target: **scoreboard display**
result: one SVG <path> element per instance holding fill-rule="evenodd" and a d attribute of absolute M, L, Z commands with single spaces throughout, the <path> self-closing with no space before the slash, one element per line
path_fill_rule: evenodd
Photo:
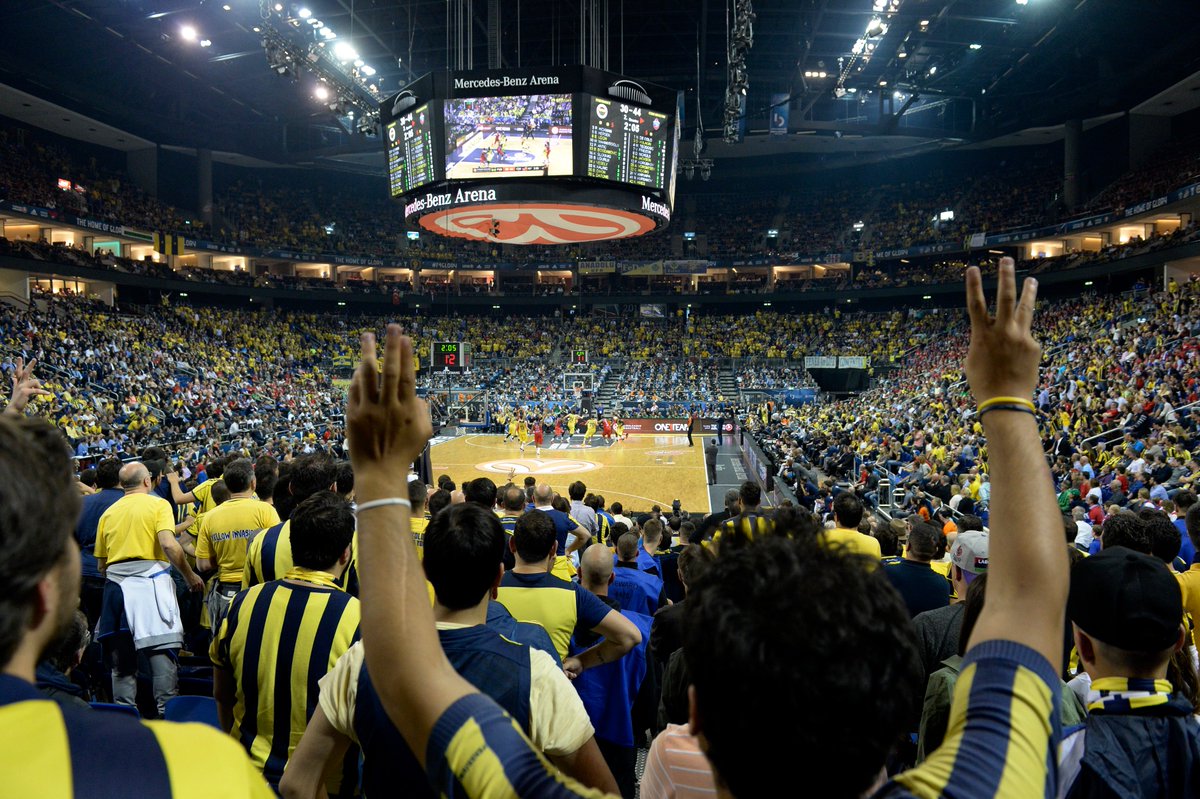
<path fill-rule="evenodd" d="M 436 342 L 432 343 L 431 361 L 432 369 L 436 372 L 448 371 L 455 372 L 464 372 L 469 366 L 469 347 L 464 342 Z"/>
<path fill-rule="evenodd" d="M 576 364 L 588 364 L 588 354 L 586 349 L 582 348 L 578 348 L 572 350 L 572 362 Z"/>
<path fill-rule="evenodd" d="M 428 103 L 387 124 L 387 163 L 390 193 L 394 198 L 435 180 L 435 165 L 429 108 Z"/>
<path fill-rule="evenodd" d="M 590 96 L 587 156 L 587 177 L 627 183 L 647 188 L 662 190 L 667 186 L 670 173 L 668 156 L 674 136 L 674 126 L 669 115 L 611 99 Z"/>

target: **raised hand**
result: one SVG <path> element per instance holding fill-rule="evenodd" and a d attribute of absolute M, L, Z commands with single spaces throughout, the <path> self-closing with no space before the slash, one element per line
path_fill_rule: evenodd
<path fill-rule="evenodd" d="M 30 400 L 37 396 L 52 396 L 52 392 L 42 389 L 40 381 L 32 373 L 37 360 L 32 360 L 26 365 L 23 358 L 17 357 L 12 375 L 12 393 L 10 402 L 4 410 L 5 413 L 17 414 L 22 413 Z"/>
<path fill-rule="evenodd" d="M 392 323 L 387 329 L 381 382 L 377 365 L 375 336 L 369 332 L 362 336 L 362 358 L 350 386 L 346 416 L 346 431 L 350 457 L 357 483 L 361 479 L 368 484 L 381 481 L 405 488 L 409 467 L 424 449 L 433 432 L 427 404 L 416 396 L 411 339 L 401 334 L 400 326 Z"/>
<path fill-rule="evenodd" d="M 1013 259 L 1006 257 L 1000 261 L 995 316 L 989 314 L 983 291 L 980 270 L 976 267 L 969 267 L 966 276 L 966 302 L 971 324 L 970 344 L 965 364 L 967 380 L 978 403 L 1000 395 L 1030 399 L 1037 383 L 1041 351 L 1040 345 L 1032 336 L 1031 327 L 1037 291 L 1037 279 L 1027 277 L 1018 301 L 1015 286 L 1015 265 Z"/>

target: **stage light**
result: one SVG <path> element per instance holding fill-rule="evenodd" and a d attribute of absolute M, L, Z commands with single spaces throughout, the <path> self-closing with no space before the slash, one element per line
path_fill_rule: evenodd
<path fill-rule="evenodd" d="M 225 3 L 222 7 L 224 11 L 230 11 L 232 10 L 230 5 Z"/>
<path fill-rule="evenodd" d="M 319 85 L 314 91 L 314 95 L 317 99 L 322 101 L 327 100 L 329 96 L 329 92 L 327 88 Z"/>
<path fill-rule="evenodd" d="M 187 41 L 195 41 L 198 35 L 195 27 L 191 25 L 183 25 L 180 29 L 180 36 Z"/>
<path fill-rule="evenodd" d="M 283 5 L 280 3 L 276 3 L 274 6 L 274 10 L 277 12 L 282 12 L 283 10 Z"/>
<path fill-rule="evenodd" d="M 309 9 L 305 8 L 300 8 L 297 13 L 297 16 L 302 19 L 307 19 L 311 17 L 312 13 Z"/>
<path fill-rule="evenodd" d="M 326 26 L 322 26 L 319 31 L 322 36 L 328 39 L 335 38 L 335 34 L 330 28 Z"/>
<path fill-rule="evenodd" d="M 357 54 L 354 48 L 346 41 L 339 41 L 334 47 L 334 54 L 340 61 L 344 62 L 351 61 L 357 58 Z"/>
<path fill-rule="evenodd" d="M 972 43 L 969 45 L 969 49 L 974 50 L 978 50 L 982 48 L 982 45 L 978 43 Z"/>
<path fill-rule="evenodd" d="M 370 77 L 376 75 L 376 70 L 372 67 L 368 65 L 364 65 L 361 69 L 363 75 Z"/>
<path fill-rule="evenodd" d="M 878 84 L 881 87 L 886 87 L 889 83 L 885 80 L 880 80 Z"/>
<path fill-rule="evenodd" d="M 888 28 L 879 17 L 873 17 L 867 26 L 865 34 L 866 38 L 875 38 L 883 35 L 887 32 Z"/>
<path fill-rule="evenodd" d="M 205 39 L 200 41 L 200 47 L 205 48 L 210 47 L 212 44 L 211 40 Z"/>

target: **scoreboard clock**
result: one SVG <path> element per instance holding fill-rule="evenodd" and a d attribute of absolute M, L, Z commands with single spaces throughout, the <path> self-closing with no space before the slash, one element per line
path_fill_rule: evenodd
<path fill-rule="evenodd" d="M 434 342 L 432 346 L 431 361 L 432 367 L 435 372 L 447 371 L 456 372 L 463 372 L 469 365 L 468 347 L 463 342 Z"/>
<path fill-rule="evenodd" d="M 587 350 L 583 348 L 577 348 L 572 351 L 572 362 L 576 364 L 588 364 L 588 357 Z"/>

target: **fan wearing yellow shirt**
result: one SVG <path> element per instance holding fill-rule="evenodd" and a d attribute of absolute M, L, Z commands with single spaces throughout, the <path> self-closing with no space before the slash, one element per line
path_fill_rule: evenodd
<path fill-rule="evenodd" d="M 218 629 L 233 598 L 241 589 L 241 581 L 249 542 L 259 531 L 279 523 L 279 516 L 272 506 L 254 497 L 256 483 L 253 464 L 247 459 L 238 459 L 226 466 L 223 473 L 223 481 L 230 494 L 230 498 L 203 516 L 200 523 L 196 551 L 197 563 L 200 570 L 206 572 L 217 569 L 217 577 L 212 583 L 205 600 L 212 629 Z"/>
<path fill-rule="evenodd" d="M 216 502 L 212 495 L 212 490 L 216 482 L 221 479 L 226 462 L 224 458 L 218 458 L 208 465 L 206 472 L 208 479 L 188 492 L 181 491 L 180 482 L 180 476 L 177 472 L 169 471 L 166 476 L 171 488 L 172 501 L 177 505 L 199 504 L 198 513 L 207 513 L 216 507 Z"/>

